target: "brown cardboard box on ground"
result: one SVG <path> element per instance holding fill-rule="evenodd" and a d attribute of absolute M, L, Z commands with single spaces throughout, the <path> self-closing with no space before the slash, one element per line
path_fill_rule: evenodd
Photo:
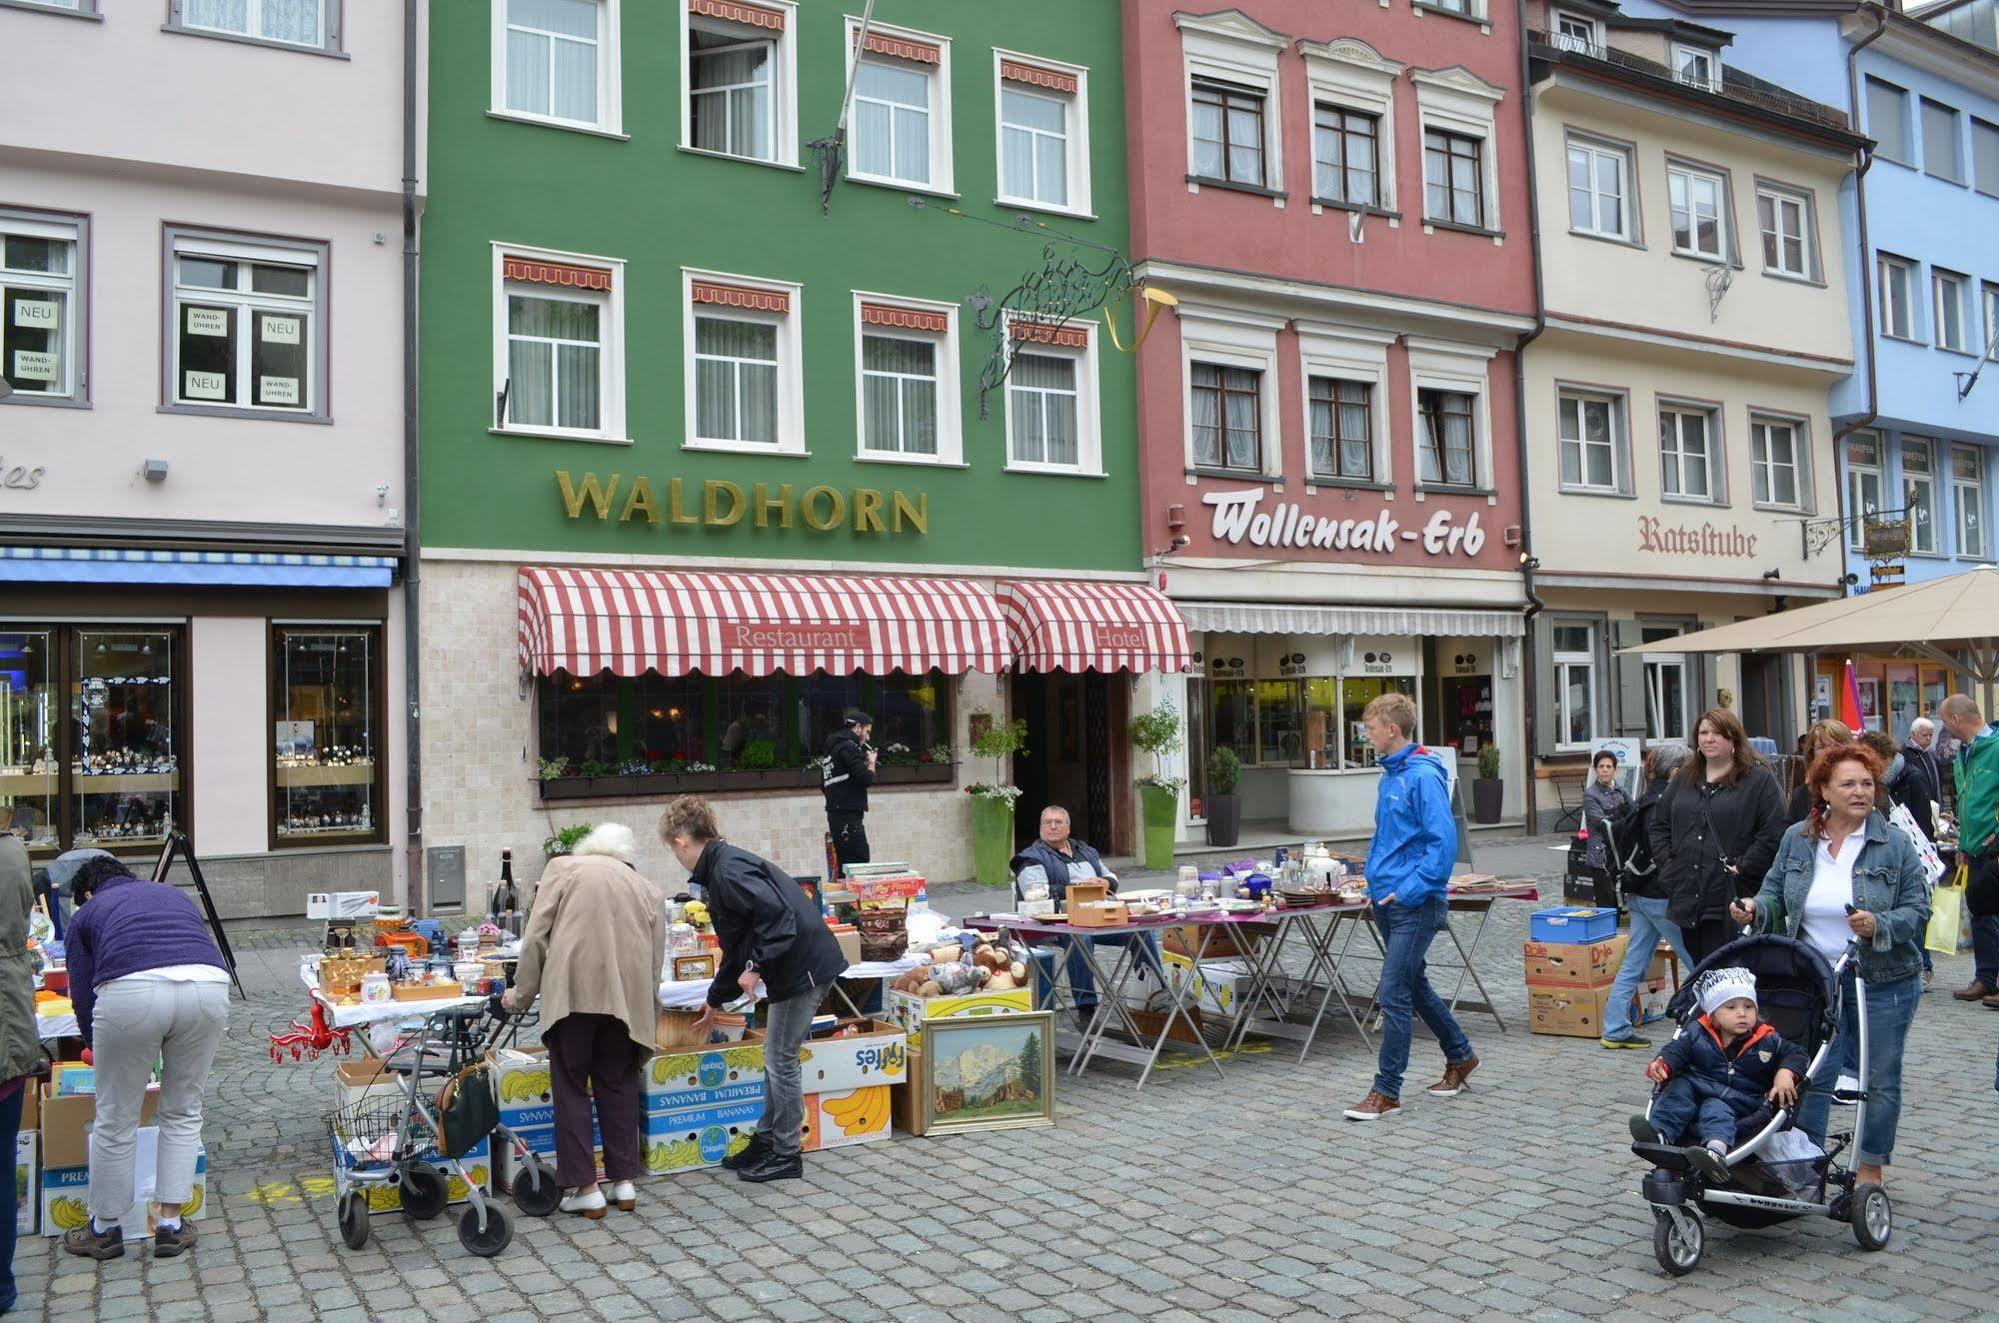
<path fill-rule="evenodd" d="M 1567 944 L 1528 942 L 1523 945 L 1525 979 L 1531 990 L 1537 987 L 1557 987 L 1571 989 L 1604 988 L 1613 981 L 1623 960 L 1628 937 L 1621 933 L 1614 937 L 1591 944 Z"/>
<path fill-rule="evenodd" d="M 42 1165 L 45 1169 L 87 1166 L 89 1159 L 89 1129 L 94 1120 L 96 1099 L 94 1095 L 48 1096 L 44 1094 L 40 1101 L 42 1144 Z M 140 1127 L 154 1126 L 160 1090 L 156 1086 L 148 1088 L 141 1110 Z"/>
<path fill-rule="evenodd" d="M 1545 1035 L 1598 1038 L 1603 1030 L 1605 1004 L 1609 991 L 1608 984 L 1595 988 L 1580 988 L 1529 984 L 1528 991 L 1530 1033 Z"/>

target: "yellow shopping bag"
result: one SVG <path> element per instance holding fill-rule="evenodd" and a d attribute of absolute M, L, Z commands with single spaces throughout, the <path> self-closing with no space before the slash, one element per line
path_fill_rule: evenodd
<path fill-rule="evenodd" d="M 1931 894 L 1931 915 L 1925 937 L 1925 945 L 1931 952 L 1956 956 L 1961 928 L 1968 869 L 1960 863 L 1948 883 L 1936 887 Z"/>

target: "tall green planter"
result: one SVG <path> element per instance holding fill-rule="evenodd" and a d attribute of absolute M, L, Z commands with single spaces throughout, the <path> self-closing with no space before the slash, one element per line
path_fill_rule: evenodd
<path fill-rule="evenodd" d="M 981 796 L 971 796 L 972 822 L 975 863 L 975 880 L 981 885 L 996 887 L 1011 886 L 1010 862 L 1013 856 L 1014 809 L 1003 800 Z"/>
<path fill-rule="evenodd" d="M 1149 784 L 1141 787 L 1144 823 L 1144 865 L 1148 870 L 1165 871 L 1174 867 L 1174 848 L 1177 829 L 1179 795 L 1176 790 Z"/>

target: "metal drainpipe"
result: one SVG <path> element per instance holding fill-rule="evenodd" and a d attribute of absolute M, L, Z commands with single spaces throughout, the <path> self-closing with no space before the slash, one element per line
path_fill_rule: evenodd
<path fill-rule="evenodd" d="M 1843 578 L 1846 549 L 1844 522 L 1848 515 L 1845 505 L 1840 456 L 1845 438 L 1871 424 L 1878 418 L 1878 382 L 1874 293 L 1867 207 L 1865 197 L 1865 177 L 1874 160 L 1872 150 L 1863 149 L 1860 163 L 1855 172 L 1859 257 L 1858 271 L 1863 304 L 1863 340 L 1865 352 L 1867 389 L 1867 413 L 1835 431 L 1833 445 L 1836 513 L 1842 524 L 1841 561 Z M 1874 30 L 1850 48 L 1847 59 L 1851 113 L 1856 126 L 1862 102 L 1857 60 L 1859 53 L 1883 34 L 1889 18 L 1886 10 L 1876 7 Z"/>
<path fill-rule="evenodd" d="M 418 409 L 417 308 L 418 245 L 416 199 L 419 0 L 404 0 L 403 31 L 403 164 L 401 198 L 403 237 L 403 406 L 405 550 L 403 584 L 406 705 L 405 726 L 407 781 L 407 914 L 423 913 L 426 896 L 423 862 L 419 657 L 420 524 L 421 520 Z"/>
<path fill-rule="evenodd" d="M 1521 659 L 1523 732 L 1523 802 L 1526 818 L 1526 835 L 1538 835 L 1537 781 L 1534 773 L 1536 676 L 1532 626 L 1535 618 L 1546 606 L 1536 593 L 1532 547 L 1531 491 L 1524 355 L 1527 346 L 1543 334 L 1546 327 L 1544 283 L 1540 254 L 1541 236 L 1534 148 L 1533 97 L 1529 80 L 1527 0 L 1519 0 L 1516 7 L 1520 38 L 1521 101 L 1526 150 L 1531 259 L 1533 271 L 1535 320 L 1532 329 L 1522 337 L 1515 349 L 1514 376 L 1518 478 L 1521 518 L 1520 566 L 1527 605 L 1524 611 Z"/>

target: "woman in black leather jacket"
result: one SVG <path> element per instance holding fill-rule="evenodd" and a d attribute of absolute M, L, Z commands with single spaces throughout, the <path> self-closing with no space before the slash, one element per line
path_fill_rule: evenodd
<path fill-rule="evenodd" d="M 1647 828 L 1654 858 L 1662 860 L 1661 877 L 1668 899 L 1667 916 L 1682 929 L 1691 956 L 1697 962 L 1739 935 L 1741 927 L 1728 916 L 1732 902 L 1756 894 L 1787 826 L 1783 794 L 1773 774 L 1750 748 L 1740 720 L 1729 710 L 1715 707 L 1703 714 L 1696 726 L 1697 755 L 1681 769 Z"/>

